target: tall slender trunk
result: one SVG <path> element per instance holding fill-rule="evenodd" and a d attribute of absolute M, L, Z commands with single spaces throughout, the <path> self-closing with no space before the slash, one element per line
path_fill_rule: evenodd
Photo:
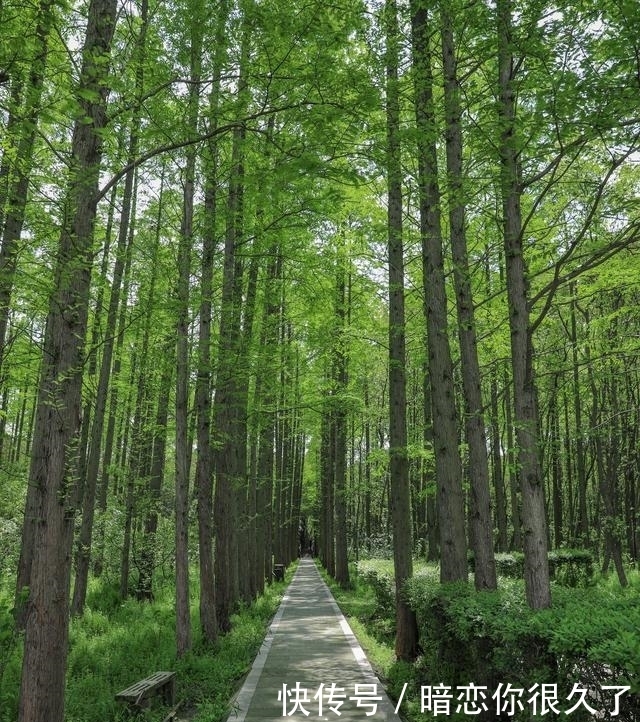
<path fill-rule="evenodd" d="M 437 501 L 439 521 L 441 562 L 440 577 L 443 582 L 467 580 L 467 564 L 462 476 L 462 466 L 458 443 L 458 423 L 454 390 L 453 367 L 447 332 L 447 304 L 444 272 L 436 144 L 437 130 L 435 120 L 428 13 L 424 3 L 419 0 L 411 0 L 411 11 L 416 124 L 418 129 L 418 158 L 420 217 L 423 264 L 424 310 L 426 320 L 432 411 L 433 439 L 436 467 Z"/>
<path fill-rule="evenodd" d="M 334 408 L 335 456 L 334 476 L 335 484 L 335 546 L 336 552 L 335 579 L 344 589 L 350 585 L 348 563 L 346 470 L 347 415 L 344 396 L 347 390 L 348 378 L 348 358 L 346 324 L 347 306 L 350 302 L 346 293 L 345 266 L 348 262 L 343 240 L 340 237 L 337 257 L 336 280 L 335 320 L 336 328 L 334 336 L 333 365 L 334 386 L 336 391 Z"/>
<path fill-rule="evenodd" d="M 175 407 L 176 429 L 175 452 L 175 503 L 176 525 L 175 531 L 176 549 L 176 638 L 177 656 L 183 656 L 191 647 L 191 627 L 189 597 L 189 497 L 191 450 L 189 427 L 189 287 L 193 241 L 193 223 L 195 188 L 196 147 L 191 145 L 186 151 L 185 166 L 183 176 L 183 207 L 177 264 L 178 278 L 176 290 L 176 390 Z M 188 133 L 195 135 L 198 131 L 201 62 L 203 39 L 201 22 L 204 16 L 202 4 L 197 1 L 192 9 L 190 48 L 190 78 L 188 102 Z"/>
<path fill-rule="evenodd" d="M 129 224 L 129 240 L 127 244 L 129 251 L 126 257 L 122 296 L 119 313 L 113 363 L 111 371 L 109 404 L 102 462 L 102 470 L 97 489 L 97 519 L 94 548 L 95 548 L 93 572 L 96 577 L 102 575 L 104 556 L 105 520 L 104 516 L 108 506 L 109 490 L 111 479 L 110 473 L 115 443 L 116 422 L 118 417 L 118 411 L 120 392 L 118 381 L 121 373 L 125 332 L 127 324 L 128 299 L 131 280 L 131 273 L 134 226 Z M 164 167 L 160 181 L 158 211 L 154 245 L 150 257 L 155 257 L 159 243 L 163 207 L 162 198 L 164 187 Z M 150 297 L 152 300 L 157 268 L 153 265 Z M 118 451 L 125 459 L 127 446 L 126 439 L 123 444 L 118 445 Z M 126 411 L 121 415 L 127 419 Z M 130 398 L 129 393 L 125 398 Z"/>
<path fill-rule="evenodd" d="M 576 479 L 578 495 L 578 509 L 576 527 L 571 530 L 576 543 L 588 545 L 590 534 L 587 504 L 587 478 L 585 462 L 586 458 L 582 417 L 582 405 L 579 370 L 578 330 L 576 312 L 576 283 L 570 285 L 572 296 L 570 307 L 570 333 L 571 349 L 573 405 L 575 424 L 575 436 L 576 442 L 575 461 Z"/>
<path fill-rule="evenodd" d="M 245 360 L 239 357 L 240 346 L 242 293 L 243 281 L 243 261 L 238 251 L 242 241 L 244 213 L 244 150 L 245 128 L 241 125 L 233 133 L 224 253 L 222 289 L 220 308 L 220 335 L 213 418 L 215 426 L 214 434 L 217 444 L 214 459 L 216 481 L 214 501 L 214 518 L 216 538 L 215 572 L 217 583 L 216 611 L 218 616 L 218 628 L 225 632 L 231 627 L 231 613 L 239 595 L 238 542 L 238 507 L 240 495 L 239 488 L 245 489 L 247 458 L 246 420 L 238 406 L 238 389 L 237 365 Z M 241 107 L 246 99 L 247 82 L 246 78 L 249 48 L 249 22 L 245 15 L 243 22 L 242 43 L 238 83 L 238 99 Z"/>
<path fill-rule="evenodd" d="M 215 243 L 215 227 L 217 188 L 217 148 L 209 160 L 211 164 L 205 195 L 206 228 L 203 237 L 201 272 L 201 294 L 199 318 L 198 353 L 198 369 L 195 394 L 197 451 L 196 468 L 196 478 L 199 556 L 200 598 L 199 608 L 200 622 L 205 642 L 212 644 L 217 638 L 217 619 L 215 609 L 215 581 L 213 565 L 213 463 L 211 443 L 211 331 L 214 259 Z"/>
<path fill-rule="evenodd" d="M 371 514 L 371 462 L 370 458 L 371 448 L 371 432 L 370 409 L 369 389 L 367 380 L 365 376 L 364 383 L 364 477 L 364 534 L 367 545 L 370 543 L 372 531 Z"/>
<path fill-rule="evenodd" d="M 554 531 L 553 542 L 555 548 L 561 547 L 564 540 L 564 521 L 563 512 L 564 508 L 562 490 L 563 485 L 562 475 L 560 427 L 558 401 L 558 391 L 560 374 L 555 374 L 553 378 L 549 407 L 549 451 L 551 470 L 551 497 L 553 513 L 553 527 Z"/>
<path fill-rule="evenodd" d="M 501 165 L 501 181 L 504 241 L 509 319 L 511 335 L 511 360 L 513 372 L 514 404 L 518 464 L 522 504 L 523 545 L 525 558 L 525 585 L 527 601 L 531 609 L 550 607 L 551 597 L 549 576 L 546 510 L 539 457 L 538 438 L 538 413 L 533 363 L 534 355 L 529 305 L 529 287 L 523 249 L 521 202 L 522 188 L 516 108 L 515 80 L 516 66 L 514 59 L 511 0 L 497 0 L 499 87 L 498 118 L 500 131 L 499 146 Z"/>
<path fill-rule="evenodd" d="M 36 11 L 36 22 L 33 36 L 34 50 L 26 83 L 19 79 L 14 79 L 12 90 L 12 100 L 16 107 L 12 108 L 6 129 L 6 138 L 2 138 L 4 146 L 2 176 L 5 184 L 0 195 L 0 229 L 2 233 L 0 249 L 0 389 L 3 383 L 8 322 L 16 270 L 19 242 L 22 232 L 28 195 L 28 189 L 33 160 L 33 151 L 38 129 L 38 124 L 45 73 L 49 51 L 49 36 L 54 20 L 54 11 L 56 4 L 54 0 L 41 0 Z M 7 148 L 7 140 L 15 142 L 15 148 Z"/>
<path fill-rule="evenodd" d="M 113 274 L 100 369 L 86 463 L 82 465 L 85 476 L 83 485 L 82 520 L 76 546 L 76 563 L 74 591 L 71 608 L 71 613 L 78 616 L 82 613 L 85 603 L 92 546 L 96 494 L 109 386 L 111 378 L 113 355 L 116 338 L 116 324 L 121 295 L 121 288 L 127 256 L 131 251 L 127 246 L 127 239 L 131 242 L 134 236 L 128 232 L 133 196 L 133 170 L 125 185 L 120 229 Z"/>
<path fill-rule="evenodd" d="M 387 138 L 386 159 L 388 206 L 389 359 L 389 426 L 390 510 L 393 533 L 393 549 L 396 595 L 396 656 L 402 660 L 414 660 L 418 650 L 418 635 L 415 614 L 408 604 L 404 595 L 403 586 L 412 575 L 412 535 L 410 491 L 407 450 L 405 317 L 404 298 L 404 266 L 402 212 L 402 181 L 400 127 L 399 82 L 398 75 L 400 34 L 395 0 L 386 0 L 384 10 L 386 41 L 386 116 Z"/>
<path fill-rule="evenodd" d="M 237 388 L 234 376 L 236 360 L 235 349 L 239 329 L 233 318 L 234 291 L 233 286 L 240 281 L 235 261 L 235 234 L 229 234 L 225 246 L 225 276 L 224 287 L 231 285 L 231 299 L 223 289 L 220 329 L 220 344 L 214 404 L 215 433 L 218 445 L 214 455 L 215 472 L 216 476 L 214 510 L 216 541 L 215 572 L 217 583 L 217 604 L 218 626 L 223 631 L 230 629 L 230 616 L 238 595 L 238 563 L 237 534 L 239 473 L 242 467 L 239 448 L 236 444 L 237 421 L 236 396 Z"/>
<path fill-rule="evenodd" d="M 145 500 L 146 511 L 143 528 L 144 533 L 139 556 L 139 576 L 136 595 L 139 600 L 153 601 L 153 578 L 156 556 L 156 538 L 160 500 L 165 467 L 168 412 L 174 361 L 173 354 L 173 339 L 169 338 L 164 345 L 163 363 L 158 388 L 158 398 L 152 436 L 152 448 Z"/>
<path fill-rule="evenodd" d="M 218 214 L 218 196 L 220 192 L 219 174 L 219 141 L 214 137 L 209 143 L 206 156 L 204 203 L 206 221 L 203 236 L 198 345 L 198 367 L 195 396 L 197 439 L 196 477 L 200 589 L 199 613 L 204 642 L 214 644 L 218 634 L 213 549 L 213 452 L 211 444 L 212 343 L 211 338 L 214 256 L 216 244 L 216 226 Z M 222 67 L 226 57 L 225 25 L 228 13 L 228 4 L 226 0 L 219 5 L 215 32 L 215 53 L 212 84 L 209 96 L 209 121 L 213 131 L 217 127 L 220 99 Z"/>
<path fill-rule="evenodd" d="M 134 353 L 131 366 L 130 386 L 137 388 L 132 423 L 130 432 L 131 444 L 128 455 L 122 454 L 119 462 L 124 464 L 127 459 L 126 478 L 126 485 L 121 491 L 125 507 L 125 517 L 120 575 L 120 597 L 125 600 L 129 593 L 129 582 L 133 532 L 140 486 L 149 474 L 152 443 L 150 436 L 151 420 L 151 395 L 148 370 L 144 362 L 148 359 L 148 352 L 150 336 L 151 315 L 150 308 L 143 325 L 140 349 Z M 121 445 L 126 448 L 129 431 L 128 414 L 125 423 L 124 443 Z"/>
<path fill-rule="evenodd" d="M 335 531 L 334 524 L 335 520 L 334 505 L 334 475 L 335 471 L 334 458 L 334 443 L 335 439 L 333 415 L 331 405 L 326 403 L 322 413 L 321 426 L 320 470 L 321 490 L 321 560 L 326 570 L 331 576 L 335 576 Z"/>
<path fill-rule="evenodd" d="M 437 562 L 440 558 L 440 537 L 437 502 L 437 485 L 429 464 L 423 462 L 423 485 L 425 492 L 426 554 L 426 561 Z M 433 448 L 433 433 L 431 388 L 428 361 L 425 357 L 422 371 L 423 381 L 423 442 L 425 449 Z M 425 338 L 425 352 L 426 350 L 426 336 Z"/>
<path fill-rule="evenodd" d="M 493 545 L 493 525 L 491 506 L 487 445 L 481 388 L 481 376 L 477 350 L 477 335 L 466 237 L 463 174 L 463 153 L 462 122 L 454 34 L 454 18 L 449 3 L 441 3 L 442 41 L 442 52 L 444 76 L 444 95 L 446 122 L 446 153 L 449 203 L 449 219 L 461 358 L 461 367 L 464 395 L 466 441 L 469 451 L 471 535 L 475 561 L 475 589 L 496 589 L 497 581 Z"/>
<path fill-rule="evenodd" d="M 116 326 L 121 296 L 121 288 L 127 256 L 130 252 L 127 241 L 133 242 L 133 234 L 128 233 L 135 214 L 135 173 L 132 167 L 125 178 L 116 255 L 112 276 L 111 291 L 107 314 L 104 341 L 89 444 L 89 451 L 84 470 L 82 509 L 82 520 L 76 548 L 76 571 L 71 613 L 77 615 L 82 613 L 85 603 L 92 546 L 95 505 L 104 425 L 116 335 Z M 148 12 L 148 0 L 143 0 L 141 7 L 141 25 L 136 44 L 136 82 L 135 93 L 137 98 L 142 96 L 144 84 L 144 69 Z M 141 119 L 138 112 L 134 112 L 131 124 L 127 162 L 132 163 L 138 152 Z"/>
<path fill-rule="evenodd" d="M 250 365 L 251 351 L 253 340 L 257 295 L 257 286 L 260 267 L 258 251 L 255 247 L 249 266 L 241 336 L 241 360 L 242 366 L 238 386 L 238 409 L 239 421 L 237 433 L 244 461 L 240 484 L 238 490 L 240 517 L 239 533 L 246 541 L 247 547 L 244 553 L 238 554 L 239 576 L 239 590 L 241 598 L 249 604 L 255 596 L 252 567 L 255 563 L 255 535 L 256 491 L 247 468 L 248 452 L 248 424 L 250 383 L 252 370 Z"/>
<path fill-rule="evenodd" d="M 500 432 L 497 369 L 491 369 L 490 394 L 491 444 L 492 474 L 495 498 L 496 516 L 496 525 L 498 530 L 497 543 L 496 547 L 498 552 L 506 552 L 508 548 L 507 515 L 507 507 L 504 480 L 504 466 L 502 456 L 502 445 Z"/>
<path fill-rule="evenodd" d="M 116 19 L 115 0 L 93 0 L 90 4 L 77 97 L 82 117 L 74 126 L 71 151 L 71 171 L 64 222 L 61 231 L 55 263 L 54 280 L 46 326 L 29 484 L 35 490 L 34 519 L 25 519 L 26 535 L 32 538 L 33 555 L 27 576 L 29 589 L 19 707 L 19 722 L 64 722 L 64 692 L 68 637 L 71 552 L 77 495 L 77 448 L 80 420 L 84 339 L 86 335 L 97 194 L 102 150 L 102 130 L 106 126 L 107 82 L 111 45 Z"/>

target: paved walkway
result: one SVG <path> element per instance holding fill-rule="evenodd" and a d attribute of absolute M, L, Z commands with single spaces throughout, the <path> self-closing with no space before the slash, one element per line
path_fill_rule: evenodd
<path fill-rule="evenodd" d="M 312 560 L 307 558 L 301 560 L 250 672 L 235 700 L 234 708 L 227 722 L 275 722 L 284 720 L 332 720 L 336 722 L 399 722 L 399 718 L 341 612 Z"/>

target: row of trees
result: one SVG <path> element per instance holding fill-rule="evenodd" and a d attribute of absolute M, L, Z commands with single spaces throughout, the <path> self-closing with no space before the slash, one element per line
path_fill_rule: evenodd
<path fill-rule="evenodd" d="M 637 18 L 618 3 L 425 3 L 370 5 L 220 0 L 213 8 L 198 0 L 132 3 L 120 9 L 110 0 L 71 8 L 43 0 L 27 9 L 10 2 L 0 8 L 7 41 L 0 50 L 2 121 L 0 176 L 0 452 L 3 516 L 15 522 L 16 499 L 25 499 L 21 535 L 3 531 L 19 554 L 4 561 L 6 574 L 17 571 L 18 623 L 26 630 L 20 722 L 62 720 L 68 613 L 83 614 L 90 574 L 116 577 L 120 595 L 152 599 L 155 572 L 169 555 L 176 575 L 176 645 L 179 656 L 191 647 L 189 562 L 198 559 L 200 627 L 208 643 L 228 629 L 234 604 L 260 594 L 275 562 L 286 564 L 311 543 L 340 584 L 349 584 L 348 558 L 379 539 L 392 538 L 398 586 L 410 575 L 413 551 L 440 560 L 442 581 L 467 579 L 467 547 L 474 551 L 476 588 L 496 587 L 494 550 L 524 549 L 527 602 L 536 609 L 550 604 L 547 546 L 588 545 L 613 562 L 624 583 L 623 553 L 637 558 L 637 272 L 637 53 Z M 398 595 L 397 655 L 410 660 L 418 649 L 415 620 Z"/>

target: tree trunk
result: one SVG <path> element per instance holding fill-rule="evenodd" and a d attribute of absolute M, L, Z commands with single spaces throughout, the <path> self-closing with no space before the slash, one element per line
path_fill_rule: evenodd
<path fill-rule="evenodd" d="M 334 509 L 334 434 L 332 408 L 329 403 L 325 403 L 321 421 L 320 469 L 321 491 L 321 517 L 320 522 L 321 544 L 321 560 L 326 570 L 331 576 L 335 576 L 335 543 L 334 522 L 335 518 Z"/>
<path fill-rule="evenodd" d="M 133 167 L 125 176 L 118 240 L 114 265 L 103 347 L 87 461 L 83 466 L 86 477 L 81 481 L 84 492 L 82 502 L 82 522 L 77 542 L 75 583 L 71 609 L 72 614 L 81 615 L 85 603 L 91 554 L 96 494 L 109 385 L 111 378 L 113 355 L 116 337 L 116 326 L 121 295 L 121 287 L 127 257 L 131 251 L 126 242 L 133 243 L 133 234 L 129 232 L 135 213 L 135 173 Z M 140 11 L 141 27 L 136 43 L 136 98 L 142 97 L 144 86 L 144 70 L 148 13 L 148 0 L 143 0 Z M 131 124 L 127 162 L 131 164 L 137 156 L 141 121 L 139 112 L 134 112 Z"/>
<path fill-rule="evenodd" d="M 146 511 L 144 523 L 144 536 L 140 553 L 139 578 L 136 594 L 138 599 L 148 601 L 153 601 L 153 576 L 155 568 L 156 548 L 156 537 L 160 499 L 164 474 L 166 452 L 167 424 L 171 384 L 173 375 L 172 365 L 174 364 L 172 344 L 173 339 L 169 339 L 164 345 L 166 349 L 163 359 L 163 366 L 161 376 L 159 380 L 159 389 L 153 435 L 153 442 L 146 497 Z"/>
<path fill-rule="evenodd" d="M 481 388 L 481 377 L 477 349 L 477 336 L 467 246 L 463 178 L 463 146 L 460 103 L 454 37 L 454 19 L 449 5 L 443 2 L 441 9 L 445 112 L 446 118 L 446 147 L 450 233 L 453 262 L 465 411 L 465 433 L 469 451 L 471 535 L 475 570 L 474 577 L 476 590 L 497 589 L 497 581 L 493 547 L 493 525 L 491 506 L 487 445 Z"/>
<path fill-rule="evenodd" d="M 217 608 L 218 626 L 221 631 L 229 631 L 231 613 L 238 596 L 238 543 L 236 530 L 238 521 L 238 486 L 243 465 L 238 444 L 237 379 L 235 373 L 238 360 L 240 325 L 239 303 L 242 285 L 242 263 L 237 254 L 240 241 L 238 221 L 241 191 L 241 162 L 238 156 L 240 140 L 236 133 L 234 143 L 235 153 L 228 202 L 228 212 L 229 216 L 225 241 L 222 297 L 221 304 L 218 361 L 214 405 L 215 435 L 217 446 L 214 456 L 214 465 L 216 477 L 214 507 L 214 519 L 216 539 L 215 574 L 217 585 Z"/>
<path fill-rule="evenodd" d="M 418 131 L 418 163 L 421 231 L 423 262 L 424 310 L 426 319 L 432 411 L 434 449 L 436 464 L 437 501 L 439 520 L 441 564 L 440 577 L 443 582 L 468 579 L 464 517 L 464 499 L 462 485 L 462 466 L 458 444 L 458 427 L 454 390 L 453 367 L 447 332 L 447 306 L 443 260 L 436 146 L 436 126 L 434 113 L 433 86 L 429 40 L 428 12 L 420 0 L 412 0 L 411 5 L 416 124 Z"/>
<path fill-rule="evenodd" d="M 68 637 L 70 570 L 76 499 L 77 442 L 80 425 L 83 349 L 86 334 L 97 193 L 102 152 L 101 133 L 106 124 L 106 101 L 111 42 L 115 26 L 116 4 L 113 0 L 91 0 L 78 91 L 78 103 L 83 116 L 75 123 L 72 141 L 71 174 L 64 221 L 61 232 L 55 265 L 54 282 L 46 327 L 29 485 L 35 492 L 36 502 L 27 508 L 35 517 L 25 519 L 25 536 L 30 537 L 33 554 L 27 575 L 29 590 L 19 708 L 19 722 L 64 722 L 64 692 Z"/>
<path fill-rule="evenodd" d="M 217 620 L 215 608 L 215 582 L 213 562 L 213 459 L 211 445 L 211 337 L 212 289 L 215 243 L 215 227 L 217 184 L 217 164 L 215 155 L 210 161 L 212 165 L 205 192 L 205 205 L 207 220 L 203 241 L 201 272 L 201 294 L 199 319 L 198 366 L 195 396 L 195 403 L 197 418 L 197 450 L 196 473 L 200 590 L 199 613 L 204 642 L 211 645 L 217 640 Z"/>
<path fill-rule="evenodd" d="M 436 482 L 429 464 L 424 463 L 423 470 L 423 484 L 426 496 L 425 504 L 426 522 L 426 561 L 437 562 L 440 558 L 440 535 L 438 521 L 437 496 Z M 431 388 L 428 361 L 426 357 L 423 366 L 423 442 L 426 450 L 433 449 L 433 434 Z M 427 344 L 425 335 L 425 353 Z"/>
<path fill-rule="evenodd" d="M 504 400 L 507 453 L 507 463 L 511 516 L 513 531 L 511 548 L 518 551 L 522 551 L 522 523 L 521 506 L 519 492 L 519 471 L 517 465 L 517 451 L 515 447 L 513 418 L 512 387 L 508 373 L 505 368 L 504 379 Z"/>
<path fill-rule="evenodd" d="M 245 298 L 241 339 L 240 366 L 237 370 L 238 378 L 238 411 L 237 440 L 241 462 L 238 487 L 239 533 L 246 543 L 245 552 L 238 551 L 239 594 L 242 600 L 249 603 L 255 598 L 255 591 L 252 581 L 251 565 L 256 562 L 252 557 L 255 553 L 255 497 L 249 481 L 249 474 L 247 473 L 249 392 L 251 373 L 251 347 L 253 339 L 258 275 L 260 269 L 258 252 L 255 248 L 249 266 Z"/>
<path fill-rule="evenodd" d="M 590 534 L 587 506 L 587 477 L 585 465 L 585 449 L 582 416 L 582 405 L 579 372 L 579 355 L 576 310 L 576 285 L 571 285 L 572 298 L 570 306 L 570 331 L 572 370 L 573 410 L 574 410 L 576 446 L 575 459 L 576 478 L 578 497 L 578 509 L 576 527 L 573 533 L 575 543 L 588 546 Z"/>
<path fill-rule="evenodd" d="M 110 382 L 111 389 L 102 463 L 102 471 L 97 492 L 97 523 L 93 574 L 97 577 L 103 572 L 105 524 L 104 515 L 107 510 L 112 458 L 113 454 L 120 393 L 118 381 L 121 373 L 125 332 L 127 321 L 127 302 L 131 281 L 131 269 L 134 225 L 129 224 L 129 240 L 127 244 L 129 251 L 126 258 L 126 266 L 124 272 L 124 283 L 117 327 L 117 336 Z M 159 244 L 163 206 L 162 197 L 164 186 L 164 168 L 160 180 L 158 211 L 154 247 L 150 256 L 155 258 Z M 153 292 L 157 271 L 154 263 L 152 274 L 149 309 L 153 307 Z M 123 458 L 126 457 L 127 444 L 125 441 L 117 447 Z M 127 403 L 122 416 L 128 418 L 126 411 Z M 129 399 L 131 395 L 129 391 L 125 398 Z"/>
<path fill-rule="evenodd" d="M 393 533 L 393 550 L 396 596 L 396 638 L 395 649 L 397 659 L 411 661 L 418 655 L 418 633 L 415 615 L 405 599 L 403 585 L 412 575 L 412 536 L 410 490 L 408 470 L 406 408 L 406 372 L 402 203 L 402 179 L 400 129 L 399 87 L 398 74 L 400 35 L 395 0 L 386 0 L 384 10 L 386 41 L 386 113 L 387 135 L 386 162 L 388 201 L 388 275 L 389 297 L 389 434 L 390 510 Z"/>
<path fill-rule="evenodd" d="M 516 68 L 513 55 L 511 0 L 497 0 L 499 87 L 498 117 L 500 132 L 499 146 L 500 152 L 504 242 L 514 390 L 514 415 L 522 506 L 523 545 L 525 560 L 525 583 L 527 602 L 532 609 L 540 609 L 551 605 L 551 597 L 549 577 L 546 511 L 539 459 L 538 436 L 538 414 L 533 364 L 534 355 L 532 333 L 529 316 L 528 281 L 523 249 L 521 206 L 522 189 L 516 116 L 515 79 Z"/>
<path fill-rule="evenodd" d="M 561 445 L 558 400 L 559 374 L 554 374 L 553 382 L 549 404 L 549 432 L 550 444 L 549 449 L 551 469 L 551 493 L 553 513 L 554 548 L 562 547 L 564 539 L 563 530 L 564 526 L 563 511 L 562 480 Z"/>
<path fill-rule="evenodd" d="M 150 462 L 153 442 L 150 434 L 151 422 L 149 376 L 147 368 L 142 362 L 148 358 L 151 316 L 149 311 L 144 323 L 139 353 L 133 355 L 130 385 L 137 388 L 131 433 L 131 444 L 126 471 L 126 487 L 120 491 L 124 498 L 125 518 L 120 575 L 120 594 L 122 600 L 129 596 L 129 584 L 133 531 L 136 512 L 136 505 L 141 480 L 146 479 L 150 469 Z M 130 425 L 126 422 L 123 447 L 127 446 L 127 433 Z M 119 460 L 124 465 L 124 452 Z"/>
<path fill-rule="evenodd" d="M 191 627 L 189 597 L 189 495 L 191 450 L 189 426 L 189 284 L 193 243 L 193 221 L 195 186 L 196 147 L 191 145 L 186 151 L 185 166 L 183 178 L 183 207 L 177 266 L 178 276 L 176 295 L 177 318 L 176 325 L 176 391 L 175 406 L 176 430 L 175 453 L 175 502 L 176 524 L 175 532 L 176 550 L 175 568 L 176 576 L 176 645 L 178 658 L 187 653 L 191 647 Z M 190 80 L 188 102 L 188 132 L 194 136 L 198 132 L 199 102 L 202 44 L 202 29 L 203 9 L 197 1 L 192 9 L 190 60 Z"/>
<path fill-rule="evenodd" d="M 508 549 L 507 512 L 502 455 L 502 449 L 499 420 L 497 369 L 493 368 L 491 374 L 490 390 L 491 402 L 491 411 L 490 415 L 491 423 L 491 441 L 492 473 L 495 497 L 496 517 L 496 523 L 498 531 L 497 546 L 497 551 L 505 553 Z"/>
<path fill-rule="evenodd" d="M 347 261 L 343 240 L 339 237 L 339 242 L 336 272 L 335 329 L 333 354 L 335 398 L 334 410 L 335 452 L 334 478 L 335 484 L 335 545 L 336 553 L 335 578 L 342 588 L 348 588 L 350 584 L 348 562 L 346 472 L 347 414 L 344 407 L 348 381 L 348 359 L 346 325 L 347 305 L 349 301 L 346 294 L 345 266 Z"/>
<path fill-rule="evenodd" d="M 212 413 L 211 409 L 212 363 L 211 333 L 214 257 L 216 242 L 216 225 L 218 214 L 219 174 L 219 158 L 220 152 L 217 138 L 213 137 L 207 148 L 205 178 L 205 196 L 204 201 L 206 222 L 203 237 L 201 272 L 201 294 L 199 320 L 198 367 L 195 396 L 197 435 L 197 451 L 196 474 L 200 587 L 199 613 L 204 642 L 211 645 L 216 641 L 218 633 L 215 586 L 213 539 L 214 535 L 213 520 L 213 450 L 211 446 Z M 225 38 L 225 25 L 228 14 L 228 2 L 224 1 L 219 4 L 215 35 L 215 56 L 212 83 L 209 98 L 209 121 L 213 130 L 217 127 L 220 97 L 222 67 L 227 53 Z"/>

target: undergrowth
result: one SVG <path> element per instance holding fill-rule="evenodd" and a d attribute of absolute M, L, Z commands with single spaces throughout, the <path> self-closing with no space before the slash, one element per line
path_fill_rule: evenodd
<path fill-rule="evenodd" d="M 182 701 L 181 710 L 188 710 L 194 722 L 220 722 L 229 712 L 231 699 L 251 665 L 293 572 L 293 567 L 288 570 L 284 581 L 272 583 L 260 598 L 250 605 L 239 608 L 232 618 L 232 631 L 221 636 L 213 648 L 203 645 L 198 623 L 197 590 L 193 584 L 191 612 L 194 642 L 193 650 L 180 660 L 176 660 L 175 637 L 175 605 L 173 587 L 168 582 L 156 589 L 154 602 L 142 603 L 132 599 L 119 603 L 115 590 L 107 583 L 92 580 L 85 612 L 81 617 L 71 620 L 65 704 L 65 722 L 129 722 L 134 718 L 123 704 L 115 701 L 115 693 L 159 670 L 175 670 L 177 674 L 177 699 Z M 0 597 L 0 722 L 13 722 L 17 717 L 22 651 L 21 639 L 13 633 L 12 600 Z M 140 719 L 150 722 L 163 720 L 167 711 L 153 706 Z"/>
<path fill-rule="evenodd" d="M 472 584 L 440 585 L 437 567 L 418 563 L 405 593 L 417 617 L 420 632 L 421 656 L 412 664 L 395 661 L 393 632 L 395 611 L 395 586 L 392 561 L 371 559 L 359 563 L 352 576 L 357 581 L 349 592 L 331 584 L 332 591 L 393 701 L 403 692 L 402 716 L 410 722 L 422 722 L 433 719 L 432 711 L 421 711 L 421 694 L 441 684 L 449 685 L 455 695 L 458 687 L 475 683 L 487 685 L 488 710 L 481 716 L 455 711 L 455 696 L 448 720 L 496 719 L 492 694 L 500 683 L 524 688 L 524 710 L 503 718 L 513 720 L 537 719 L 527 701 L 540 693 L 543 683 L 557 689 L 560 708 L 568 707 L 567 696 L 575 684 L 595 693 L 589 700 L 603 718 L 640 722 L 640 613 L 637 601 L 640 590 L 640 575 L 631 572 L 629 589 L 622 589 L 611 579 L 594 580 L 580 589 L 553 583 L 553 608 L 535 613 L 526 606 L 523 581 L 501 577 L 498 592 L 475 593 Z M 600 689 L 602 685 L 629 685 L 631 690 L 620 697 L 620 715 L 611 716 L 612 693 Z M 583 706 L 571 715 L 575 721 L 594 718 Z"/>

